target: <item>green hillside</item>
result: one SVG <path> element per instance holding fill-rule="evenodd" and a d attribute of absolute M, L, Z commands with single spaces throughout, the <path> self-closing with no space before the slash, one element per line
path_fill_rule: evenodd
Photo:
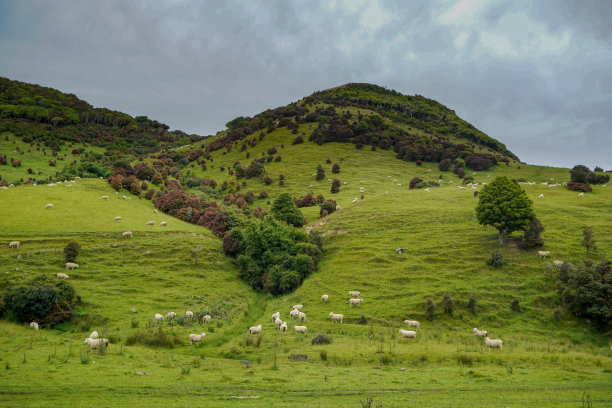
<path fill-rule="evenodd" d="M 0 402 L 9 406 L 85 405 L 182 406 L 193 404 L 213 406 L 305 406 L 360 406 L 372 397 L 372 406 L 510 406 L 575 407 L 588 397 L 595 407 L 612 405 L 612 358 L 610 333 L 563 308 L 554 260 L 598 263 L 612 253 L 612 191 L 600 183 L 582 197 L 561 184 L 569 180 L 569 169 L 519 164 L 505 148 L 465 142 L 458 158 L 477 154 L 498 159 L 485 170 L 476 171 L 462 164 L 466 183 L 453 170 L 439 171 L 439 160 L 407 160 L 392 148 L 356 148 L 361 141 L 316 139 L 316 131 L 335 139 L 334 117 L 305 119 L 317 111 L 353 117 L 350 127 L 378 114 L 389 128 L 376 130 L 384 135 L 405 129 L 404 140 L 423 139 L 410 147 L 420 153 L 434 126 L 427 116 L 418 129 L 389 112 L 350 105 L 378 98 L 408 105 L 422 100 L 365 87 L 349 85 L 320 93 L 256 118 L 239 118 L 218 136 L 116 166 L 111 179 L 149 181 L 149 190 L 121 189 L 117 195 L 106 180 L 82 178 L 69 182 L 0 188 L 0 290 L 64 271 L 82 300 L 74 305 L 72 320 L 35 331 L 7 316 L 0 320 Z M 226 213 L 240 222 L 256 222 L 257 207 L 268 212 L 281 192 L 296 198 L 321 195 L 336 202 L 340 209 L 321 219 L 319 205 L 299 208 L 309 223 L 303 228 L 321 232 L 325 251 L 316 269 L 295 292 L 279 296 L 256 292 L 240 279 L 239 265 L 224 254 L 222 240 L 175 205 L 169 210 L 190 222 L 153 210 L 171 192 L 186 197 L 193 195 L 217 204 L 219 217 Z M 542 235 L 547 259 L 517 247 L 519 232 L 511 235 L 506 245 L 497 244 L 497 230 L 477 224 L 474 192 L 501 175 L 534 184 L 521 184 L 534 204 L 535 213 L 546 228 Z M 130 342 L 140 332 L 158 333 L 160 326 L 175 347 L 156 347 Z M 80 242 L 79 269 L 65 271 L 63 248 L 70 241 Z M 289 312 L 294 304 L 304 304 L 308 334 L 295 334 Z M 91 352 L 83 341 L 94 329 L 111 342 L 107 353 Z M 473 327 L 488 331 L 491 338 L 503 339 L 503 350 L 489 350 L 472 332 Z M 422 322 L 416 339 L 403 339 L 398 332 L 406 318 Z M 583 227 L 592 226 L 598 249 L 589 255 L 581 244 Z M 183 321 L 185 310 L 213 316 L 210 324 Z M 285 336 L 276 329 L 269 317 L 278 310 L 290 328 Z M 438 136 L 454 143 L 463 137 L 459 118 L 444 119 L 457 124 L 456 132 Z M 497 269 L 486 264 L 495 249 L 501 250 L 505 264 Z M 263 175 L 247 177 L 252 160 L 262 158 Z M 177 312 L 177 320 L 154 323 L 155 313 Z M 360 291 L 364 302 L 353 308 L 348 304 L 350 290 Z M 22 141 L 11 132 L 8 141 L 0 138 L 2 152 Z M 206 332 L 203 345 L 189 345 L 188 334 Z M 455 301 L 452 316 L 442 308 L 445 292 Z M 424 305 L 428 297 L 435 302 L 435 315 L 430 321 Z M 312 345 L 318 333 L 331 336 L 332 344 Z M 304 108 L 283 125 L 281 112 Z M 414 176 L 432 187 L 408 189 Z M 331 322 L 329 312 L 344 314 L 343 324 Z M 262 335 L 248 335 L 249 326 L 263 325 Z M 329 179 L 340 179 L 340 191 L 332 194 Z M 317 165 L 324 167 L 325 177 L 316 181 Z M 10 249 L 8 242 L 20 240 L 19 249 Z M 197 267 L 192 251 L 200 245 Z M 471 297 L 477 301 L 473 311 L 467 306 Z M 328 304 L 321 303 L 321 294 L 329 294 Z M 121 236 L 124 230 L 133 232 L 132 239 Z M 447 109 L 431 102 L 439 114 Z M 331 173 L 334 162 L 340 166 L 339 173 Z M 441 152 L 459 151 L 440 145 Z M 292 144 L 303 134 L 303 143 Z"/>

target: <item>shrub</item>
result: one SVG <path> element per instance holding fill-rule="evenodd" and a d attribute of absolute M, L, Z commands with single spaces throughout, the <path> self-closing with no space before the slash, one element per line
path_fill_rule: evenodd
<path fill-rule="evenodd" d="M 587 254 L 589 254 L 591 250 L 592 251 L 593 251 L 597 250 L 596 241 L 591 227 L 584 227 L 583 232 L 583 237 L 582 244 L 585 248 L 586 246 Z"/>
<path fill-rule="evenodd" d="M 575 165 L 570 171 L 570 177 L 571 181 L 578 183 L 587 183 L 588 181 L 587 182 L 588 177 L 591 172 L 589 168 L 587 166 L 581 165 Z"/>
<path fill-rule="evenodd" d="M 467 304 L 467 307 L 470 312 L 475 315 L 476 315 L 477 309 L 477 301 L 472 295 L 469 300 Z"/>
<path fill-rule="evenodd" d="M 409 185 L 409 189 L 413 189 L 417 188 L 419 184 L 423 181 L 422 179 L 418 177 L 414 177 L 410 182 Z"/>
<path fill-rule="evenodd" d="M 510 306 L 511 304 L 511 309 L 516 312 L 520 312 L 521 308 L 520 306 L 520 302 L 518 298 L 516 298 L 512 300 Z"/>
<path fill-rule="evenodd" d="M 274 202 L 270 212 L 275 218 L 295 227 L 302 227 L 304 224 L 304 220 L 302 214 L 291 197 L 288 193 L 282 193 Z"/>
<path fill-rule="evenodd" d="M 181 344 L 181 343 L 176 334 L 169 334 L 164 331 L 161 326 L 157 328 L 145 331 L 138 331 L 129 335 L 125 340 L 125 344 L 129 346 L 137 344 L 143 345 L 149 347 L 155 347 L 172 348 Z"/>
<path fill-rule="evenodd" d="M 300 144 L 304 142 L 303 138 L 301 137 L 303 136 L 298 136 L 292 141 L 292 145 Z"/>
<path fill-rule="evenodd" d="M 439 164 L 438 166 L 440 171 L 444 171 L 445 172 L 449 170 L 451 164 L 451 160 L 449 159 L 443 159 Z"/>
<path fill-rule="evenodd" d="M 587 183 L 581 183 L 573 181 L 569 181 L 567 184 L 567 188 L 574 191 L 588 192 L 592 192 L 592 187 Z"/>
<path fill-rule="evenodd" d="M 325 177 L 325 172 L 323 167 L 320 163 L 317 167 L 316 178 L 317 181 L 323 180 Z"/>
<path fill-rule="evenodd" d="M 65 255 L 65 261 L 68 262 L 75 262 L 78 255 L 79 255 L 81 247 L 80 246 L 77 242 L 71 241 L 73 242 L 70 242 L 65 246 L 63 250 Z"/>
<path fill-rule="evenodd" d="M 339 179 L 334 179 L 331 185 L 331 193 L 337 193 L 340 191 L 340 187 L 341 183 Z"/>
<path fill-rule="evenodd" d="M 279 177 L 279 186 L 282 187 L 284 186 L 285 180 L 285 176 L 282 174 L 280 174 Z"/>
<path fill-rule="evenodd" d="M 262 192 L 261 190 L 258 196 L 258 198 L 263 199 L 268 198 L 269 196 L 268 192 L 266 190 L 262 190 Z"/>
<path fill-rule="evenodd" d="M 39 324 L 46 327 L 50 327 L 54 325 L 62 322 L 67 321 L 72 317 L 72 313 L 71 306 L 69 302 L 65 300 L 61 300 L 51 305 L 49 310 L 43 317 L 38 319 Z"/>
<path fill-rule="evenodd" d="M 454 302 L 449 292 L 445 292 L 442 303 L 443 303 L 443 308 L 444 312 L 450 316 L 452 316 L 454 311 Z"/>
<path fill-rule="evenodd" d="M 154 189 L 150 189 L 145 192 L 145 198 L 149 200 L 151 200 L 155 194 L 156 192 L 156 190 Z"/>
<path fill-rule="evenodd" d="M 492 252 L 491 259 L 486 263 L 489 265 L 495 267 L 501 267 L 503 264 L 503 256 L 500 250 L 495 250 Z"/>
<path fill-rule="evenodd" d="M 488 169 L 496 163 L 495 157 L 487 155 L 481 154 L 470 154 L 465 159 L 465 165 L 469 168 L 477 171 L 484 170 Z"/>
<path fill-rule="evenodd" d="M 421 166 L 423 162 L 420 160 L 416 160 L 416 162 L 415 162 L 417 166 Z"/>
<path fill-rule="evenodd" d="M 332 343 L 332 339 L 328 335 L 322 334 L 318 334 L 317 336 L 312 339 L 311 344 L 314 345 L 326 344 L 330 344 Z"/>
<path fill-rule="evenodd" d="M 271 185 L 273 182 L 272 178 L 268 176 L 266 176 L 263 180 L 266 185 Z"/>
<path fill-rule="evenodd" d="M 433 320 L 435 316 L 435 304 L 432 298 L 427 298 L 425 304 L 425 309 L 427 317 L 429 320 Z"/>
<path fill-rule="evenodd" d="M 537 248 L 543 246 L 544 242 L 540 235 L 545 229 L 537 217 L 533 215 L 530 221 L 528 226 L 523 235 L 519 244 L 519 247 L 523 249 L 532 249 Z"/>
<path fill-rule="evenodd" d="M 268 155 L 273 155 L 277 153 L 277 149 L 274 147 L 272 147 L 268 149 L 267 152 Z"/>
<path fill-rule="evenodd" d="M 327 361 L 327 350 L 320 350 L 319 354 L 322 361 Z"/>
<path fill-rule="evenodd" d="M 4 309 L 13 313 L 16 320 L 20 322 L 30 322 L 36 320 L 41 320 L 51 309 L 54 304 L 57 303 L 58 294 L 57 290 L 53 286 L 45 284 L 41 286 L 15 287 L 8 287 L 3 294 Z"/>
<path fill-rule="evenodd" d="M 327 200 L 319 205 L 320 207 L 320 217 L 324 217 L 323 212 L 326 212 L 326 216 L 336 211 L 337 204 L 335 200 Z"/>
<path fill-rule="evenodd" d="M 340 171 L 340 165 L 338 163 L 334 163 L 332 167 L 332 173 L 339 173 Z"/>

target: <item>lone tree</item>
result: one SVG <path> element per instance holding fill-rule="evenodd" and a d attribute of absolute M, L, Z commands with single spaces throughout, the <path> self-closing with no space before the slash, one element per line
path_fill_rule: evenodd
<path fill-rule="evenodd" d="M 593 232 L 591 227 L 584 227 L 583 232 L 583 238 L 582 245 L 586 247 L 587 251 L 587 255 L 588 254 L 592 251 L 596 251 L 597 249 L 596 243 Z"/>
<path fill-rule="evenodd" d="M 301 212 L 300 212 L 291 196 L 287 193 L 282 193 L 274 202 L 270 213 L 278 220 L 283 221 L 295 227 L 302 227 L 304 224 L 304 219 Z"/>
<path fill-rule="evenodd" d="M 527 196 L 524 190 L 516 183 L 504 176 L 497 178 L 492 182 L 484 187 L 479 195 L 479 201 L 475 211 L 480 224 L 494 226 L 499 232 L 499 240 L 500 244 L 504 244 L 504 235 L 519 230 L 526 230 L 533 215 L 533 203 Z"/>

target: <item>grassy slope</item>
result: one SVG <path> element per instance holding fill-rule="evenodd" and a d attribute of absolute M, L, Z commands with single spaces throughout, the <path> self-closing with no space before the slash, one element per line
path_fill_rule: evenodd
<path fill-rule="evenodd" d="M 314 192 L 336 199 L 342 209 L 320 223 L 327 250 L 318 270 L 292 295 L 276 298 L 258 296 L 236 278 L 237 270 L 221 253 L 220 242 L 203 229 L 171 219 L 167 230 L 145 228 L 146 219 L 154 219 L 151 203 L 139 199 L 119 200 L 102 180 L 78 180 L 73 187 L 26 186 L 0 191 L 1 223 L 0 241 L 23 240 L 19 251 L 0 246 L 2 284 L 39 274 L 62 271 L 62 257 L 50 249 L 60 250 L 69 239 L 77 239 L 83 247 L 79 269 L 70 274 L 85 303 L 76 314 L 101 315 L 109 320 L 91 327 L 126 339 L 133 319 L 145 328 L 154 313 L 195 308 L 214 296 L 232 296 L 234 317 L 208 333 L 205 346 L 194 348 L 184 345 L 169 351 L 113 344 L 105 356 L 92 356 L 95 363 L 81 364 L 80 352 L 85 335 L 71 327 L 34 333 L 16 324 L 0 320 L 0 401 L 13 405 L 87 404 L 94 400 L 98 405 L 179 406 L 206 401 L 207 406 L 235 406 L 234 396 L 259 396 L 241 401 L 244 406 L 356 406 L 369 395 L 385 406 L 416 404 L 431 406 L 576 406 L 585 389 L 600 407 L 612 402 L 612 362 L 607 339 L 567 315 L 558 323 L 550 319 L 555 306 L 554 277 L 545 275 L 544 262 L 533 252 L 519 252 L 511 245 L 503 249 L 507 265 L 500 270 L 491 269 L 483 263 L 497 246 L 495 230 L 480 227 L 475 220 L 472 190 L 457 190 L 458 179 L 444 172 L 444 186 L 427 192 L 407 190 L 412 176 L 435 180 L 440 172 L 430 163 L 420 167 L 394 159 L 392 151 L 355 150 L 352 144 L 289 145 L 294 136 L 282 128 L 247 150 L 253 158 L 275 145 L 284 160 L 265 165 L 275 183 L 268 187 L 258 180 L 248 180 L 246 190 L 269 190 L 271 201 L 283 190 L 302 197 L 314 183 Z M 563 187 L 525 186 L 546 229 L 544 237 L 552 258 L 578 262 L 585 257 L 580 243 L 582 225 L 593 225 L 600 249 L 597 256 L 612 253 L 610 188 L 598 186 L 583 198 Z M 475 176 L 478 182 L 502 174 L 540 182 L 567 179 L 568 170 L 524 165 L 520 168 L 501 166 Z M 267 319 L 278 309 L 285 320 L 293 303 L 304 303 L 309 334 L 281 336 Z M 214 168 L 196 174 L 222 181 L 228 174 L 218 169 L 240 159 L 246 165 L 245 153 L 234 149 L 230 154 L 214 153 Z M 504 352 L 490 352 L 469 333 L 476 326 L 504 339 Z M 400 340 L 396 332 L 404 318 L 420 319 L 423 327 L 416 342 Z M 327 180 L 316 182 L 312 176 L 318 163 L 324 164 L 328 177 L 348 182 L 337 195 L 330 194 Z M 245 344 L 247 326 L 263 323 L 263 339 L 259 349 Z M 453 319 L 441 313 L 440 300 L 446 290 L 459 302 Z M 423 318 L 424 297 L 433 296 L 438 306 L 438 318 L 431 323 Z M 365 302 L 357 308 L 348 308 L 348 290 L 361 290 Z M 309 341 L 318 333 L 329 333 L 335 342 L 328 346 L 312 346 Z M 199 242 L 203 247 L 199 269 L 194 267 L 189 252 Z M 474 317 L 464 308 L 468 298 L 473 295 L 478 299 L 479 313 Z M 344 313 L 347 319 L 343 325 L 331 324 L 328 312 Z M 197 327 L 169 327 L 184 339 L 188 333 L 202 331 Z M 309 363 L 291 363 L 287 357 L 293 353 L 308 354 Z M 318 206 L 303 210 L 313 226 L 318 222 Z M 520 298 L 523 312 L 510 312 L 509 301 Z M 333 175 L 325 158 L 341 164 L 341 174 Z M 366 188 L 365 199 L 354 206 L 350 201 L 359 194 L 359 187 Z M 370 325 L 354 324 L 362 314 L 377 321 Z M 286 174 L 287 184 L 281 189 L 276 182 L 279 174 Z M 120 232 L 134 230 L 133 240 L 122 240 Z M 329 305 L 319 303 L 322 292 L 331 295 Z M 252 363 L 251 369 L 233 358 L 248 358 Z M 401 257 L 392 251 L 399 246 L 408 249 Z M 52 211 L 42 209 L 47 201 L 56 204 Z M 320 349 L 328 350 L 327 360 L 321 362 Z M 108 202 L 98 199 L 101 194 L 113 195 Z M 124 216 L 121 224 L 111 221 L 116 215 Z M 265 199 L 254 204 L 269 208 Z"/>

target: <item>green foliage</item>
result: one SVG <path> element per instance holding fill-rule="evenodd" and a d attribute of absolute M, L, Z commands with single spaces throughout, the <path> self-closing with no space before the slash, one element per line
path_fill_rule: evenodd
<path fill-rule="evenodd" d="M 64 247 L 65 261 L 68 262 L 75 262 L 78 255 L 79 255 L 81 247 L 80 246 L 77 242 L 71 241 Z"/>
<path fill-rule="evenodd" d="M 581 165 L 576 165 L 571 169 L 570 173 L 570 177 L 571 181 L 579 183 L 587 183 L 587 181 L 588 177 L 591 172 L 589 168 L 587 166 Z"/>
<path fill-rule="evenodd" d="M 304 219 L 302 214 L 296 205 L 290 194 L 286 193 L 281 193 L 278 198 L 274 202 L 271 211 L 272 216 L 278 220 L 286 222 L 286 223 L 295 227 L 302 227 L 304 224 Z"/>
<path fill-rule="evenodd" d="M 594 237 L 593 231 L 591 227 L 584 227 L 583 232 L 583 236 L 582 245 L 587 248 L 587 253 L 588 255 L 591 251 L 595 251 L 597 250 L 596 241 Z"/>
<path fill-rule="evenodd" d="M 544 242 L 545 241 L 541 238 L 541 234 L 545 229 L 541 222 L 534 214 L 530 220 L 526 230 L 525 230 L 520 242 L 519 247 L 523 249 L 532 249 L 537 248 L 543 246 Z"/>
<path fill-rule="evenodd" d="M 56 289 L 48 284 L 41 286 L 31 286 L 25 287 L 21 286 L 15 287 L 8 287 L 3 294 L 4 304 L 5 310 L 11 312 L 17 321 L 22 322 L 28 322 L 41 319 L 50 311 L 52 306 L 57 302 L 57 297 L 58 293 Z"/>
<path fill-rule="evenodd" d="M 497 178 L 492 182 L 488 184 L 480 191 L 478 204 L 476 208 L 476 214 L 480 224 L 494 226 L 499 232 L 499 239 L 500 243 L 504 242 L 504 235 L 527 228 L 533 214 L 533 204 L 521 187 L 507 177 L 503 176 Z"/>
<path fill-rule="evenodd" d="M 510 303 L 511 309 L 512 310 L 516 312 L 520 312 L 521 311 L 520 302 L 518 298 L 514 298 Z"/>
<path fill-rule="evenodd" d="M 162 327 L 158 327 L 157 329 L 152 329 L 145 331 L 137 331 L 131 334 L 126 338 L 125 343 L 128 346 L 138 344 L 150 347 L 168 348 L 172 348 L 181 344 L 181 342 L 175 334 L 170 334 L 164 331 Z"/>
<path fill-rule="evenodd" d="M 494 250 L 489 261 L 487 261 L 487 264 L 495 268 L 497 268 L 503 266 L 503 256 L 500 250 Z"/>
<path fill-rule="evenodd" d="M 444 312 L 450 316 L 452 316 L 454 312 L 454 302 L 449 292 L 445 292 L 442 300 L 443 308 Z"/>
<path fill-rule="evenodd" d="M 325 177 L 325 171 L 322 165 L 320 163 L 318 166 L 317 164 L 316 179 L 318 181 L 323 180 Z"/>
<path fill-rule="evenodd" d="M 475 315 L 476 315 L 477 311 L 477 300 L 472 295 L 469 300 L 467 304 L 467 307 L 470 312 Z"/>
<path fill-rule="evenodd" d="M 312 345 L 329 344 L 333 343 L 332 342 L 332 338 L 327 335 L 323 334 L 319 334 L 313 338 L 311 342 Z"/>
<path fill-rule="evenodd" d="M 425 310 L 428 320 L 433 320 L 435 316 L 435 305 L 434 300 L 430 297 L 429 296 L 426 300 L 424 307 L 425 307 Z"/>

